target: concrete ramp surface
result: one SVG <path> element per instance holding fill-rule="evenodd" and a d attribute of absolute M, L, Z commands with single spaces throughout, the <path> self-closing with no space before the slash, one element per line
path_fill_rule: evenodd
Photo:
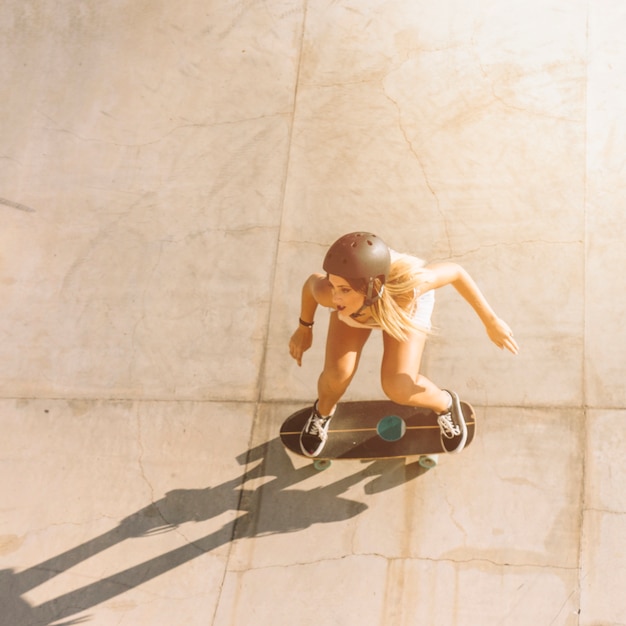
<path fill-rule="evenodd" d="M 624 623 L 626 573 L 626 409 L 623 268 L 626 263 L 624 203 L 626 9 L 608 0 L 429 2 L 424 0 L 164 2 L 43 2 L 6 0 L 0 9 L 0 69 L 2 80 L 0 139 L 0 626 L 201 626 L 338 625 L 381 626 L 615 626 Z M 516 358 L 495 349 L 472 311 L 453 289 L 440 290 L 422 370 L 439 385 L 454 390 L 477 409 L 478 435 L 470 447 L 427 471 L 411 460 L 336 463 L 323 472 L 285 451 L 277 436 L 287 415 L 315 401 L 329 311 L 317 311 L 313 346 L 300 369 L 288 355 L 288 340 L 298 323 L 301 285 L 336 238 L 355 229 L 375 232 L 394 248 L 433 261 L 451 259 L 468 269 L 496 310 L 513 328 L 522 350 Z M 380 399 L 381 339 L 373 333 L 345 400 Z"/>

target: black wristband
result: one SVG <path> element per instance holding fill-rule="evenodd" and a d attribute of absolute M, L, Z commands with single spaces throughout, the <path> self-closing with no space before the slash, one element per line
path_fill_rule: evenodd
<path fill-rule="evenodd" d="M 304 326 L 308 328 L 312 328 L 314 324 L 314 322 L 306 322 L 300 318 L 299 317 L 299 321 L 300 325 Z"/>

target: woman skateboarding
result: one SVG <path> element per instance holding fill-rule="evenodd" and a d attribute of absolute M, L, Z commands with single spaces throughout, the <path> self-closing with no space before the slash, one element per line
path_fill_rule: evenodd
<path fill-rule="evenodd" d="M 443 447 L 449 452 L 460 452 L 466 443 L 467 431 L 457 393 L 440 388 L 420 373 L 421 360 L 427 336 L 430 332 L 435 290 L 451 284 L 469 304 L 484 324 L 489 337 L 499 347 L 517 355 L 518 346 L 508 325 L 496 315 L 472 278 L 459 264 L 448 262 L 427 265 L 419 258 L 393 251 L 376 235 L 365 232 L 355 232 L 343 236 L 330 247 L 323 262 L 324 274 L 314 273 L 305 281 L 302 291 L 299 325 L 289 342 L 290 355 L 301 365 L 303 353 L 312 346 L 314 317 L 318 304 L 331 309 L 324 366 L 318 381 L 318 395 L 300 437 L 302 453 L 310 457 L 319 456 L 326 442 L 329 424 L 337 404 L 347 389 L 355 374 L 363 348 L 373 328 L 382 330 L 384 349 L 381 368 L 382 389 L 389 399 L 398 404 L 428 408 L 437 413 Z"/>

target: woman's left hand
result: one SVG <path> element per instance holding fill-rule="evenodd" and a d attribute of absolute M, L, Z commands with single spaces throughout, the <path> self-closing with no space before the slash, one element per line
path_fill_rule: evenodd
<path fill-rule="evenodd" d="M 511 328 L 502 320 L 498 318 L 494 318 L 493 321 L 489 322 L 486 326 L 487 333 L 491 340 L 501 349 L 505 349 L 505 348 L 514 354 L 518 354 L 519 350 L 519 346 L 514 338 Z"/>

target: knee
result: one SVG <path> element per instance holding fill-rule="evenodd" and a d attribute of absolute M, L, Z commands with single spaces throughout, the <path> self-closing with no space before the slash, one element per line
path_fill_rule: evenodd
<path fill-rule="evenodd" d="M 340 366 L 334 366 L 328 367 L 327 365 L 324 369 L 321 376 L 326 386 L 336 392 L 343 392 L 349 385 L 355 373 L 355 370 L 351 370 Z"/>
<path fill-rule="evenodd" d="M 400 375 L 402 374 L 383 378 L 381 382 L 383 391 L 388 398 L 388 399 L 397 404 L 410 404 L 416 390 L 414 381 L 412 381 L 408 375 Z"/>

